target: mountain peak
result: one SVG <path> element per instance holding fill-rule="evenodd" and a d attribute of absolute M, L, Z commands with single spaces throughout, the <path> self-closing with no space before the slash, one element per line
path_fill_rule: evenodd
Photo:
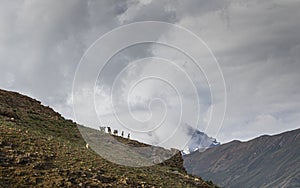
<path fill-rule="evenodd" d="M 214 138 L 210 137 L 206 134 L 205 133 L 200 131 L 201 130 L 194 130 L 194 131 L 190 140 L 187 145 L 187 147 L 183 150 L 182 151 L 182 155 L 187 155 L 197 151 L 202 151 L 208 148 L 212 148 L 213 147 L 218 146 L 221 144 Z"/>

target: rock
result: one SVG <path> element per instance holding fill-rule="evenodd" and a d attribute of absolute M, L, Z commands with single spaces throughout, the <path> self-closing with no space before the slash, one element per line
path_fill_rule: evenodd
<path fill-rule="evenodd" d="M 127 185 L 127 182 L 128 178 L 121 178 L 121 180 L 120 178 L 118 182 L 121 184 Z"/>
<path fill-rule="evenodd" d="M 177 170 L 173 171 L 170 173 L 181 175 Z"/>
<path fill-rule="evenodd" d="M 68 187 L 72 186 L 72 183 L 69 181 L 68 181 L 64 184 Z"/>

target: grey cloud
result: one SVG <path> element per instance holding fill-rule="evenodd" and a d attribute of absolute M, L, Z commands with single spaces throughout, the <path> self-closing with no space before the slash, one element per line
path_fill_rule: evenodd
<path fill-rule="evenodd" d="M 22 1 L 18 2 L 4 1 L 1 2 L 1 13 L 0 24 L 5 32 L 1 32 L 0 37 L 1 41 L 0 46 L 0 66 L 2 71 L 9 73 L 4 79 L 1 79 L 1 86 L 8 89 L 17 90 L 30 95 L 39 99 L 44 103 L 55 107 L 60 106 L 62 101 L 67 101 L 70 95 L 72 83 L 76 67 L 83 53 L 92 42 L 106 32 L 118 25 L 117 15 L 125 11 L 126 7 L 124 1 L 90 1 L 72 0 L 70 1 Z M 72 116 L 69 112 L 67 116 Z"/>
<path fill-rule="evenodd" d="M 299 71 L 300 65 L 299 60 L 300 40 L 299 36 L 300 24 L 299 1 L 247 1 L 243 0 L 229 1 L 198 1 L 138 1 L 134 0 L 94 1 L 69 1 L 1 1 L 0 12 L 0 86 L 7 89 L 16 90 L 42 100 L 43 103 L 54 107 L 66 116 L 72 117 L 70 97 L 74 74 L 78 63 L 85 50 L 101 35 L 122 24 L 148 20 L 164 21 L 178 24 L 187 28 L 203 38 L 216 55 L 224 74 L 228 91 L 228 109 L 223 128 L 220 133 L 218 140 L 227 141 L 234 139 L 246 139 L 266 133 L 274 133 L 298 127 L 300 106 L 299 102 L 300 90 L 297 86 L 300 80 Z M 108 73 L 103 75 L 105 80 L 108 85 L 112 82 L 116 74 L 132 60 L 151 55 L 157 48 L 143 46 L 129 48 L 127 52 L 122 53 L 111 62 Z M 204 100 L 205 107 L 202 112 L 205 113 L 210 103 Z M 205 94 L 205 98 L 209 98 L 207 88 L 200 91 Z M 263 129 L 258 129 L 264 124 L 269 124 Z"/>
<path fill-rule="evenodd" d="M 123 23 L 127 23 L 141 21 L 159 21 L 170 22 L 172 23 L 178 21 L 176 10 L 170 9 L 170 5 L 174 3 L 174 2 L 170 0 L 162 1 L 150 1 L 146 3 L 143 1 L 133 0 L 129 0 L 131 1 L 127 1 L 127 4 L 128 8 L 124 14 L 119 16 L 119 20 Z M 177 4 L 176 1 L 175 4 Z"/>
<path fill-rule="evenodd" d="M 228 92 L 228 108 L 224 126 L 220 133 L 222 141 L 233 139 L 232 134 L 238 139 L 248 139 L 262 134 L 271 133 L 276 133 L 298 127 L 297 122 L 278 120 L 293 116 L 294 112 L 299 112 L 299 104 L 297 101 L 300 91 L 296 86 L 299 81 L 299 54 L 295 54 L 295 50 L 299 49 L 300 39 L 297 33 L 299 29 L 298 10 L 299 4 L 289 3 L 269 9 L 271 3 L 261 2 L 257 2 L 257 4 L 253 3 L 250 7 L 246 4 L 234 4 L 229 7 L 230 20 L 231 26 L 221 25 L 222 21 L 210 22 L 205 30 L 189 26 L 200 33 L 210 45 L 210 46 L 219 60 L 226 80 Z M 274 118 L 273 123 L 266 123 L 264 130 L 255 128 L 252 126 L 263 113 Z M 253 132 L 246 137 L 248 131 Z"/>

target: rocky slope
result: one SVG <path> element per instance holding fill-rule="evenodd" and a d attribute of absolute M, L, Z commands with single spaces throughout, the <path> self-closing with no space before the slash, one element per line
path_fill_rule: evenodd
<path fill-rule="evenodd" d="M 201 178 L 187 174 L 183 168 L 182 164 L 183 162 L 180 153 L 162 164 L 149 167 L 137 168 L 121 166 L 110 162 L 103 159 L 92 150 L 85 147 L 85 143 L 80 134 L 76 124 L 70 120 L 66 120 L 59 114 L 48 107 L 43 106 L 40 102 L 17 93 L 0 90 L 0 187 L 216 187 L 210 182 L 205 182 Z M 138 145 L 143 146 L 144 144 L 126 139 L 123 139 L 124 144 Z M 121 142 L 122 138 L 118 138 Z"/>
<path fill-rule="evenodd" d="M 222 186 L 229 187 L 281 187 L 300 187 L 300 129 L 292 131 L 273 136 L 263 136 L 247 142 L 234 141 L 217 147 L 211 148 L 202 153 L 198 152 L 193 153 L 184 157 L 184 165 L 189 173 L 195 174 L 207 179 L 211 179 L 215 182 Z"/>

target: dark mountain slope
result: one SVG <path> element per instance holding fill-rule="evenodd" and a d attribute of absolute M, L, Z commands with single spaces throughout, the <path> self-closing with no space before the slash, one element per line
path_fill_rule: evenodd
<path fill-rule="evenodd" d="M 205 178 L 210 179 L 222 186 L 229 187 L 300 187 L 300 129 L 292 131 L 273 136 L 262 136 L 247 142 L 234 141 L 214 148 L 209 149 L 202 153 L 198 152 L 185 156 L 184 161 L 184 165 L 189 173 L 200 175 Z"/>
<path fill-rule="evenodd" d="M 182 165 L 182 159 L 180 153 L 167 161 L 163 164 L 149 167 L 139 168 L 134 168 L 117 165 L 103 159 L 90 149 L 85 148 L 85 143 L 80 134 L 76 124 L 69 120 L 66 120 L 59 114 L 48 107 L 42 106 L 40 102 L 17 93 L 0 90 L 0 187 L 215 187 L 199 178 L 191 175 L 187 175 Z M 144 146 L 144 144 L 126 139 L 117 138 L 127 144 Z"/>

